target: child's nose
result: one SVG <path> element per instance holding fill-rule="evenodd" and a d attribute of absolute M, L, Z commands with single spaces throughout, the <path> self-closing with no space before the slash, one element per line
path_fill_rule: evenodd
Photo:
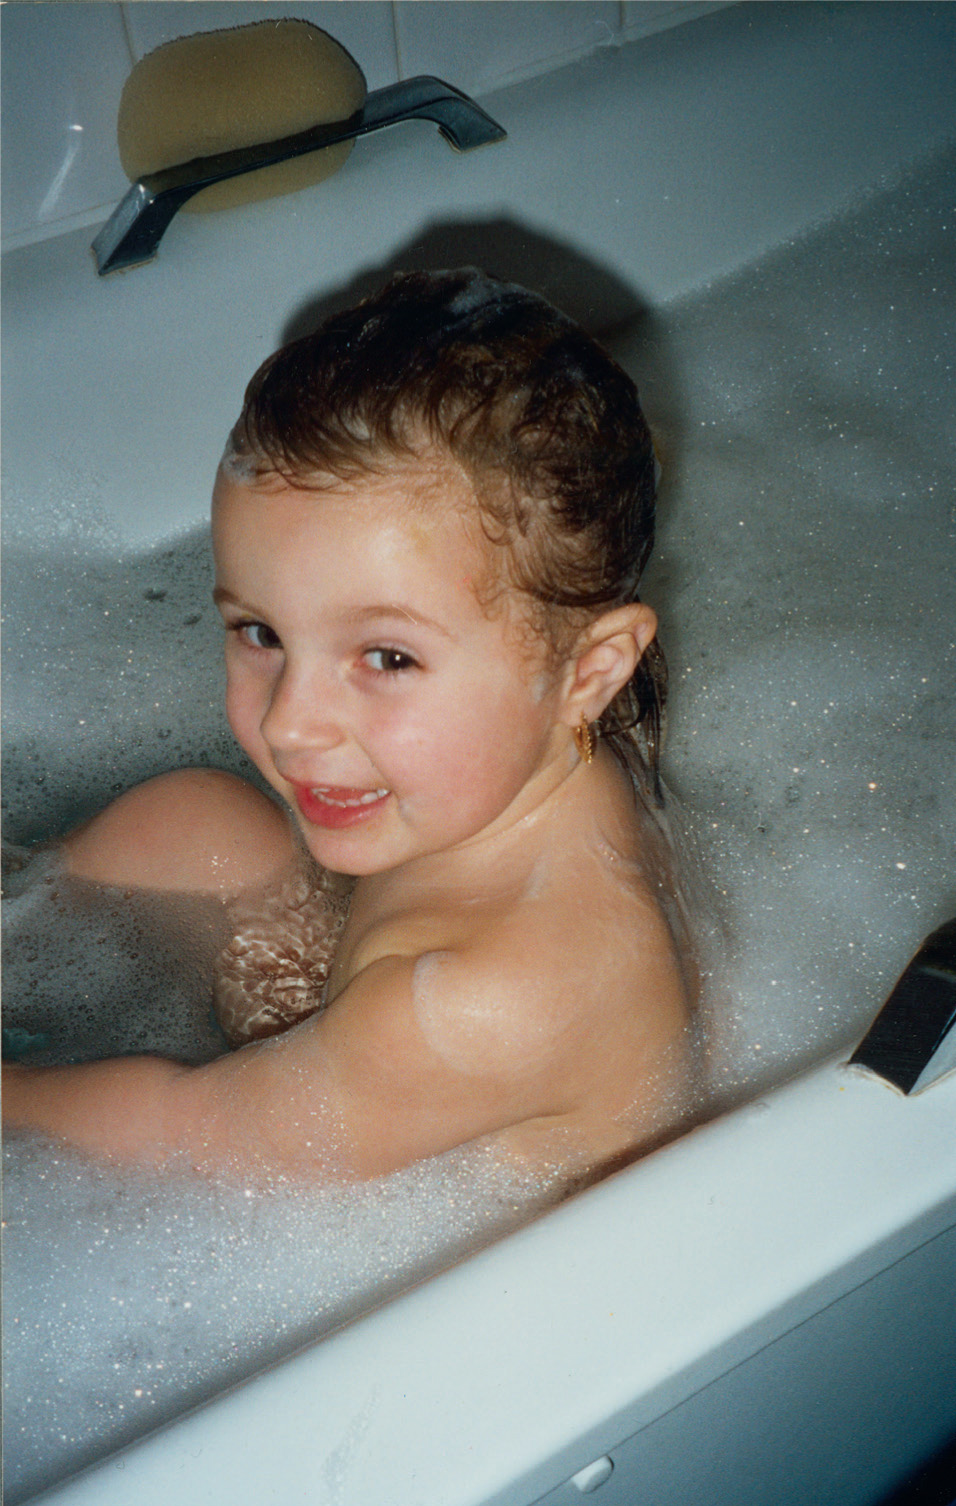
<path fill-rule="evenodd" d="M 275 685 L 261 727 L 263 737 L 273 752 L 291 754 L 299 751 L 333 748 L 343 741 L 344 734 L 340 717 L 337 713 L 337 697 L 335 687 L 325 677 L 288 668 Z"/>

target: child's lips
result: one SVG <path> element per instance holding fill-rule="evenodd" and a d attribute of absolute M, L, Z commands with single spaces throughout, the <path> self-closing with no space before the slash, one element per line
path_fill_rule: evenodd
<path fill-rule="evenodd" d="M 368 819 L 378 811 L 391 795 L 387 788 L 365 789 L 341 787 L 312 786 L 293 784 L 295 799 L 301 813 L 311 824 L 328 828 L 339 829 L 357 824 Z"/>

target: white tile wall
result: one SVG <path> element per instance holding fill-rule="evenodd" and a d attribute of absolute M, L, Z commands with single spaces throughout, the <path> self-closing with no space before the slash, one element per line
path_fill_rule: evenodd
<path fill-rule="evenodd" d="M 682 0 L 622 0 L 621 8 L 622 14 L 621 24 L 623 40 L 630 40 L 649 35 L 695 18 L 734 1 L 731 0 Z"/>
<path fill-rule="evenodd" d="M 82 211 L 111 205 L 126 189 L 115 148 L 115 122 L 120 93 L 132 63 L 119 4 L 42 4 L 13 3 L 0 9 L 0 118 L 2 122 L 2 226 L 5 240 L 29 231 L 45 233 Z"/>
<path fill-rule="evenodd" d="M 395 14 L 400 68 L 403 76 L 431 72 L 478 96 L 497 86 L 551 70 L 571 60 L 620 40 L 620 7 L 616 0 L 513 0 L 483 0 L 475 5 L 461 0 L 420 0 L 396 6 Z"/>
<path fill-rule="evenodd" d="M 2 229 L 4 250 L 105 219 L 126 188 L 116 151 L 115 122 L 121 88 L 132 64 L 151 49 L 176 36 L 273 17 L 303 16 L 330 31 L 356 57 L 373 89 L 417 73 L 433 73 L 480 97 L 496 87 L 549 71 L 601 47 L 632 40 L 725 4 L 728 0 L 303 0 L 272 4 L 269 0 L 86 0 L 82 3 L 11 0 L 0 8 L 0 59 L 2 63 Z"/>

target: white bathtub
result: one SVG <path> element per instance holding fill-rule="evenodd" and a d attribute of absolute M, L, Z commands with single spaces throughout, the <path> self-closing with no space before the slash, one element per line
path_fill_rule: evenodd
<path fill-rule="evenodd" d="M 297 1502 L 349 1506 L 510 1506 L 573 1502 L 592 1487 L 606 1505 L 873 1505 L 956 1435 L 956 1074 L 909 1099 L 844 1065 L 846 1051 L 692 1133 L 482 1253 L 46 1495 L 62 1503 Z M 559 267 L 600 266 L 608 275 L 569 291 L 605 326 L 633 312 L 620 288 L 655 309 L 802 232 L 956 137 L 956 14 L 944 5 L 742 5 L 483 100 L 509 131 L 508 144 L 456 160 L 427 128 L 410 126 L 359 146 L 345 170 L 321 189 L 228 216 L 174 220 L 154 265 L 98 282 L 82 230 L 7 254 L 4 270 L 4 442 L 6 515 L 15 564 L 39 558 L 52 529 L 80 546 L 149 549 L 201 524 L 212 469 L 247 375 L 309 303 L 380 267 L 416 238 L 481 261 L 484 234 L 518 272 L 551 244 Z M 12 675 L 6 708 L 12 741 L 28 733 L 37 698 Z M 930 911 L 910 918 L 914 937 L 943 917 Z M 940 877 L 938 902 L 952 892 L 952 875 Z"/>
<path fill-rule="evenodd" d="M 956 1198 L 952 1166 L 956 1079 L 951 1077 L 913 1101 L 832 1064 L 694 1133 L 524 1230 L 43 1498 L 58 1502 L 160 1506 L 170 1499 L 344 1503 L 425 1506 L 578 1501 L 571 1476 L 606 1455 L 615 1466 L 598 1497 L 612 1506 L 669 1503 L 872 1502 L 952 1434 L 956 1389 L 952 1296 L 956 1259 Z"/>

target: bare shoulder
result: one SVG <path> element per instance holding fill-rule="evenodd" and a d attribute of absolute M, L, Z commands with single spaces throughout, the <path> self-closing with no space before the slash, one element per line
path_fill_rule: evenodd
<path fill-rule="evenodd" d="M 557 871 L 547 888 L 515 906 L 496 936 L 491 953 L 503 971 L 521 974 L 520 957 L 534 962 L 537 992 L 559 999 L 566 1010 L 583 1012 L 592 1023 L 606 1017 L 619 1022 L 622 1017 L 641 1016 L 645 1031 L 656 1027 L 666 1032 L 683 1025 L 689 1006 L 681 957 L 658 894 L 637 863 L 622 859 L 620 863 L 603 861 Z"/>
<path fill-rule="evenodd" d="M 577 1156 L 583 1168 L 603 1165 L 655 1139 L 674 1117 L 684 1089 L 683 1043 L 689 1015 L 664 923 L 651 906 L 643 960 L 639 943 L 626 961 L 608 960 L 607 949 L 627 951 L 626 940 L 571 926 L 572 917 L 558 905 L 544 915 L 517 911 L 502 924 L 479 926 L 468 936 L 413 953 L 380 955 L 356 972 L 324 1013 L 281 1038 L 276 1048 L 296 1055 L 301 1081 L 321 1082 L 320 1098 L 332 1105 L 343 1132 L 347 1163 L 362 1176 L 375 1175 L 464 1143 L 491 1137 L 522 1159 L 547 1161 L 556 1153 Z"/>
<path fill-rule="evenodd" d="M 507 1001 L 507 1027 L 500 1036 L 515 1061 L 521 1060 L 548 1085 L 553 1112 L 580 1126 L 597 1159 L 650 1143 L 686 1111 L 693 1084 L 693 1004 L 677 945 L 653 886 L 636 876 L 633 882 L 601 884 L 598 873 L 587 886 L 557 884 L 545 903 L 517 907 L 479 967 L 485 995 Z"/>
<path fill-rule="evenodd" d="M 63 847 L 68 868 L 75 876 L 109 884 L 230 895 L 271 878 L 293 856 L 294 842 L 288 818 L 277 805 L 244 780 L 220 770 L 193 769 L 166 773 L 131 789 L 68 838 Z"/>

